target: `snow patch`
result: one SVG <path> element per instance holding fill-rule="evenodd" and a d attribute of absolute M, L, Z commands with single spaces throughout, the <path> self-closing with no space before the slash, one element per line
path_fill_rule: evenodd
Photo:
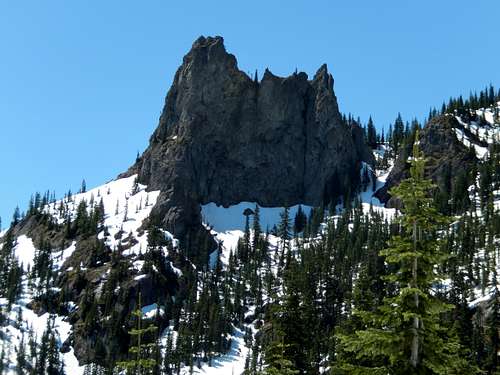
<path fill-rule="evenodd" d="M 16 244 L 14 248 L 14 253 L 17 258 L 25 271 L 29 268 L 33 267 L 35 255 L 36 250 L 34 245 L 32 239 L 31 239 L 25 235 L 22 235 L 17 238 Z"/>
<path fill-rule="evenodd" d="M 244 373 L 245 367 L 245 363 L 249 350 L 245 345 L 244 340 L 244 332 L 238 328 L 234 327 L 230 350 L 227 354 L 213 358 L 211 367 L 205 364 L 200 368 L 196 366 L 193 367 L 192 373 L 188 365 L 181 369 L 181 375 L 195 374 L 214 375 L 229 375 L 233 374 L 235 375 Z"/>
<path fill-rule="evenodd" d="M 160 315 L 164 315 L 164 310 L 162 306 L 158 306 L 155 302 L 153 304 L 145 306 L 141 308 L 141 311 L 144 317 L 149 319 L 155 317 L 158 311 Z"/>
<path fill-rule="evenodd" d="M 223 232 L 237 229 L 244 230 L 245 224 L 245 217 L 242 213 L 247 209 L 254 210 L 256 204 L 252 202 L 243 202 L 227 207 L 219 206 L 214 203 L 209 203 L 202 206 L 202 218 L 204 223 L 218 232 Z M 280 221 L 280 215 L 283 211 L 284 207 L 263 207 L 259 206 L 260 214 L 260 223 L 263 230 L 270 229 Z M 298 211 L 299 205 L 296 205 L 289 208 L 289 214 L 292 219 Z M 305 205 L 301 205 L 304 213 L 308 215 L 312 207 Z"/>

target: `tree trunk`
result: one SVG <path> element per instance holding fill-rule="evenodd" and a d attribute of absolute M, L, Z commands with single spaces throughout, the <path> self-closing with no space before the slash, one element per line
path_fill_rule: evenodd
<path fill-rule="evenodd" d="M 412 332 L 413 334 L 411 346 L 411 353 L 410 362 L 413 367 L 416 368 L 419 362 L 419 327 L 420 323 L 418 317 L 414 317 Z M 415 221 L 413 227 L 413 239 L 414 251 L 415 255 L 413 260 L 412 271 L 412 287 L 417 289 L 417 271 L 418 267 L 417 250 L 417 226 Z M 415 310 L 417 312 L 419 305 L 419 296 L 417 292 L 414 294 Z"/>

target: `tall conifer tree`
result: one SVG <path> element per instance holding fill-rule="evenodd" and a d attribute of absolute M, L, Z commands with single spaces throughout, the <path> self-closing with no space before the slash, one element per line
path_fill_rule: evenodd
<path fill-rule="evenodd" d="M 384 299 L 383 304 L 374 311 L 356 310 L 354 314 L 362 320 L 365 328 L 347 335 L 338 335 L 340 343 L 340 354 L 335 373 L 346 374 L 454 374 L 473 373 L 472 369 L 460 355 L 461 348 L 456 337 L 442 323 L 442 316 L 452 308 L 440 300 L 432 293 L 432 288 L 442 277 L 437 268 L 446 258 L 438 243 L 438 230 L 446 226 L 448 220 L 436 211 L 429 193 L 434 187 L 431 181 L 424 178 L 425 160 L 416 142 L 414 146 L 410 176 L 390 193 L 400 199 L 403 207 L 400 222 L 402 229 L 401 234 L 393 237 L 388 248 L 381 252 L 392 271 L 386 279 L 396 287 L 395 295 Z"/>

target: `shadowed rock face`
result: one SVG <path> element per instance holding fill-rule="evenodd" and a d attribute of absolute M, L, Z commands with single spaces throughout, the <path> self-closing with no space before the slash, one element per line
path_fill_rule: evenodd
<path fill-rule="evenodd" d="M 238 69 L 235 57 L 226 51 L 221 37 L 200 37 L 194 44 L 176 73 L 173 84 L 168 93 L 158 127 L 151 138 L 149 147 L 127 174 L 138 173 L 140 182 L 147 184 L 149 188 L 162 191 L 152 215 L 160 219 L 165 227 L 179 235 L 184 234 L 188 226 L 200 224 L 200 204 L 211 202 L 226 206 L 245 201 L 254 201 L 264 206 L 294 205 L 300 203 L 318 206 L 323 200 L 349 189 L 358 174 L 359 160 L 371 158 L 358 129 L 349 129 L 342 120 L 333 89 L 333 79 L 324 64 L 310 81 L 304 72 L 284 78 L 276 77 L 267 69 L 259 83 Z"/>
<path fill-rule="evenodd" d="M 450 182 L 443 179 L 455 176 L 461 170 L 469 170 L 477 161 L 475 154 L 466 147 L 457 139 L 454 130 L 456 128 L 465 130 L 453 116 L 443 115 L 434 118 L 426 124 L 420 133 L 419 142 L 420 147 L 426 158 L 426 168 L 425 173 L 427 178 L 431 178 L 438 186 L 447 186 Z M 375 196 L 388 207 L 398 207 L 400 203 L 389 194 L 389 190 L 394 186 L 398 185 L 401 181 L 409 176 L 410 163 L 406 160 L 411 154 L 412 145 L 408 145 L 407 149 L 403 151 L 396 161 L 394 167 L 388 177 L 385 185 L 375 193 Z M 474 139 L 474 135 L 469 134 L 467 135 Z"/>

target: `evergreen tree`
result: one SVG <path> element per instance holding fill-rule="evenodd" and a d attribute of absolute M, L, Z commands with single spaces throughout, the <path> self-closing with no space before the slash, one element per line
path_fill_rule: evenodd
<path fill-rule="evenodd" d="M 59 356 L 59 349 L 55 335 L 53 329 L 49 335 L 48 347 L 47 352 L 47 362 L 46 375 L 60 375 L 61 366 L 62 362 Z"/>
<path fill-rule="evenodd" d="M 294 219 L 294 228 L 293 228 L 295 233 L 301 233 L 304 229 L 307 223 L 307 217 L 304 212 L 301 205 L 299 205 L 297 212 Z"/>
<path fill-rule="evenodd" d="M 22 375 L 26 373 L 27 367 L 26 350 L 24 338 L 24 334 L 22 334 L 21 339 L 21 340 L 17 349 L 16 358 L 16 372 L 18 375 Z"/>
<path fill-rule="evenodd" d="M 457 340 L 442 323 L 442 316 L 452 308 L 440 300 L 432 293 L 432 287 L 442 276 L 437 271 L 437 266 L 447 258 L 438 245 L 437 231 L 448 222 L 433 206 L 429 194 L 433 188 L 432 181 L 424 179 L 425 159 L 415 143 L 409 178 L 391 191 L 392 195 L 401 199 L 403 207 L 400 222 L 402 229 L 401 235 L 393 237 L 389 247 L 381 253 L 393 268 L 387 279 L 394 284 L 397 292 L 394 296 L 386 297 L 381 306 L 374 311 L 358 310 L 354 314 L 361 319 L 366 328 L 349 334 L 338 335 L 341 351 L 339 362 L 336 366 L 337 373 L 364 374 L 461 374 L 473 370 L 461 356 L 461 349 Z"/>
<path fill-rule="evenodd" d="M 131 313 L 136 319 L 136 328 L 132 329 L 129 334 L 135 342 L 129 349 L 129 360 L 117 363 L 118 368 L 125 370 L 127 375 L 140 375 L 153 374 L 153 370 L 158 363 L 154 357 L 154 352 L 157 345 L 155 341 L 150 339 L 151 336 L 156 337 L 157 327 L 151 324 L 145 327 L 143 325 L 143 314 L 141 308 L 141 294 L 139 294 L 137 308 Z"/>
<path fill-rule="evenodd" d="M 260 222 L 260 209 L 258 205 L 257 203 L 255 206 L 253 218 L 253 242 L 252 246 L 255 252 L 260 245 L 261 240 L 262 230 Z"/>
<path fill-rule="evenodd" d="M 18 206 L 15 207 L 17 208 L 15 208 L 12 221 L 11 226 L 16 226 L 19 222 L 21 218 L 20 210 Z"/>
<path fill-rule="evenodd" d="M 289 212 L 289 207 L 285 207 L 280 214 L 280 222 L 278 230 L 278 235 L 280 239 L 279 269 L 280 273 L 285 263 L 285 257 L 288 257 L 290 254 L 291 227 Z"/>
<path fill-rule="evenodd" d="M 275 341 L 268 348 L 265 354 L 266 360 L 266 365 L 265 369 L 261 372 L 259 372 L 259 375 L 290 375 L 299 374 L 299 370 L 296 369 L 291 361 L 285 358 L 285 351 L 287 347 L 283 342 Z"/>
<path fill-rule="evenodd" d="M 47 358 L 48 360 L 49 349 L 50 333 L 52 328 L 51 325 L 51 319 L 47 319 L 47 326 L 42 336 L 38 351 L 36 354 L 35 373 L 37 375 L 42 375 L 46 374 Z"/>
<path fill-rule="evenodd" d="M 404 139 L 405 129 L 404 123 L 403 121 L 400 113 L 398 113 L 398 115 L 394 123 L 394 127 L 392 137 L 392 144 L 391 144 L 397 156 L 400 147 Z"/>
<path fill-rule="evenodd" d="M 0 374 L 2 374 L 4 373 L 5 365 L 5 345 L 6 344 L 2 343 L 2 348 L 0 356 Z"/>
<path fill-rule="evenodd" d="M 500 366 L 498 355 L 500 348 L 500 336 L 499 332 L 500 326 L 500 303 L 499 296 L 500 294 L 498 290 L 496 270 L 494 270 L 493 282 L 493 300 L 490 315 L 487 320 L 488 333 L 488 357 L 486 360 L 485 366 L 489 373 L 496 374 Z"/>
<path fill-rule="evenodd" d="M 377 136 L 376 129 L 373 122 L 373 121 L 370 115 L 367 125 L 367 144 L 373 149 L 377 147 Z"/>

